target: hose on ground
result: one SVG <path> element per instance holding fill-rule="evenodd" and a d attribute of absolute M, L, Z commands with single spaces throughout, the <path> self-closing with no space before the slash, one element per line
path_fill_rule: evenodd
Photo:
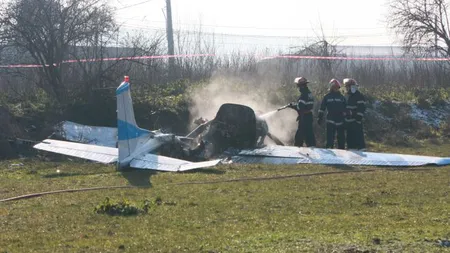
<path fill-rule="evenodd" d="M 337 174 L 362 173 L 376 172 L 382 169 L 368 169 L 370 170 L 346 171 L 322 172 L 315 173 L 301 174 L 287 175 L 283 176 L 261 177 L 240 178 L 232 179 L 215 180 L 207 181 L 192 181 L 176 183 L 166 184 L 169 185 L 201 185 L 208 184 L 229 183 L 234 182 L 257 181 L 278 180 L 303 177 L 321 176 Z M 118 189 L 141 188 L 147 188 L 149 187 L 126 185 L 128 186 L 108 186 L 87 188 L 71 189 L 51 191 L 37 193 L 33 193 L 14 197 L 4 199 L 0 199 L 0 203 L 3 202 L 14 201 L 39 197 L 46 195 L 56 194 L 61 193 L 66 193 L 81 192 L 99 190 Z M 404 169 L 401 171 L 427 171 L 431 169 Z"/>

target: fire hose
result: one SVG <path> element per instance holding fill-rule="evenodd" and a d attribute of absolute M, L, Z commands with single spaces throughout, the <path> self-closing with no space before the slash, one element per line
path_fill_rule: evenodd
<path fill-rule="evenodd" d="M 305 177 L 320 176 L 340 174 L 361 173 L 367 173 L 379 171 L 384 169 L 368 169 L 369 170 L 346 171 L 337 171 L 323 172 L 303 174 L 298 174 L 281 176 L 263 177 L 253 177 L 245 178 L 227 179 L 207 181 L 190 181 L 178 183 L 165 184 L 168 185 L 201 185 L 206 184 L 229 183 L 236 182 L 257 181 L 278 180 Z M 149 188 L 150 187 L 142 187 L 136 186 L 129 185 L 125 186 L 109 186 L 88 188 L 72 189 L 60 190 L 44 192 L 28 194 L 4 199 L 0 199 L 0 203 L 4 202 L 13 201 L 32 198 L 39 197 L 46 195 L 61 193 L 66 193 L 81 192 L 97 190 L 114 189 Z M 404 169 L 404 171 L 428 171 L 432 169 Z M 389 169 L 385 169 L 385 170 L 389 171 Z"/>

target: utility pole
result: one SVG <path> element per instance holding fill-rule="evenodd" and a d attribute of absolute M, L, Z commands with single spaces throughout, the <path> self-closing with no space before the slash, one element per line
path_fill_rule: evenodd
<path fill-rule="evenodd" d="M 438 37 L 436 32 L 435 31 L 434 37 L 435 36 L 435 56 L 437 59 L 438 55 Z M 435 21 L 434 19 L 435 25 L 436 30 L 437 30 L 437 16 L 435 16 Z"/>
<path fill-rule="evenodd" d="M 166 27 L 166 33 L 168 44 L 168 55 L 174 56 L 174 45 L 173 32 L 172 19 L 171 0 L 166 0 L 166 10 L 167 14 Z M 174 58 L 170 56 L 169 61 L 169 79 L 174 73 Z"/>

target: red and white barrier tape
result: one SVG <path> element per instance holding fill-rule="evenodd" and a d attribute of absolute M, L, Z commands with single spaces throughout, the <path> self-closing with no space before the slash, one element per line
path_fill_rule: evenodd
<path fill-rule="evenodd" d="M 157 59 L 178 58 L 186 58 L 199 57 L 216 56 L 213 54 L 187 54 L 183 55 L 162 55 L 144 56 L 124 57 L 110 58 L 94 59 L 90 59 L 70 60 L 64 61 L 63 63 L 84 62 L 106 61 L 113 61 L 128 60 L 132 60 L 153 59 Z"/>
<path fill-rule="evenodd" d="M 437 61 L 441 62 L 446 61 L 450 61 L 450 58 L 415 58 L 393 57 L 344 57 L 328 56 L 330 57 L 322 56 L 309 56 L 287 55 L 278 55 L 276 56 L 261 56 L 256 58 L 264 60 L 269 59 L 285 58 L 290 59 L 302 59 L 325 60 L 340 60 L 363 61 L 430 61 Z M 205 57 L 214 57 L 217 55 L 211 54 L 186 54 L 184 55 L 164 55 L 142 56 L 124 57 L 108 58 L 90 59 L 68 60 L 61 62 L 64 64 L 68 63 L 83 62 L 111 61 L 132 60 L 155 59 L 182 58 Z M 14 65 L 0 65 L 0 68 L 39 68 L 43 65 L 31 64 L 16 64 Z"/>
<path fill-rule="evenodd" d="M 68 63 L 85 62 L 109 61 L 134 60 L 153 59 L 157 59 L 180 58 L 186 58 L 199 57 L 216 56 L 213 54 L 188 54 L 184 55 L 162 55 L 142 56 L 124 57 L 108 58 L 88 59 L 68 60 L 61 62 L 64 64 Z M 44 66 L 37 64 L 16 64 L 14 65 L 0 65 L 0 68 L 39 68 Z M 52 65 L 57 66 L 57 63 Z M 48 66 L 50 65 L 45 65 Z"/>
<path fill-rule="evenodd" d="M 305 59 L 326 60 L 353 60 L 374 61 L 450 61 L 450 58 L 415 58 L 393 57 L 344 57 L 328 56 L 330 57 L 322 56 L 308 56 L 288 55 L 281 55 L 277 56 L 274 56 L 262 57 L 262 59 L 289 58 L 292 59 Z"/>

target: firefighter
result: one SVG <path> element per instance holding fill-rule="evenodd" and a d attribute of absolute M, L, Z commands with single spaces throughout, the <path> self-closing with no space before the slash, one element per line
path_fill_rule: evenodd
<path fill-rule="evenodd" d="M 366 147 L 364 138 L 363 125 L 363 120 L 364 114 L 366 110 L 365 102 L 365 98 L 362 93 L 358 91 L 358 84 L 353 78 L 347 78 L 343 80 L 348 96 L 346 109 L 347 107 L 348 113 L 346 118 L 347 140 L 347 149 L 354 149 L 365 150 Z"/>
<path fill-rule="evenodd" d="M 312 111 L 314 104 L 314 99 L 312 94 L 307 85 L 309 83 L 307 79 L 303 77 L 297 77 L 294 81 L 299 90 L 301 94 L 299 98 L 297 103 L 290 103 L 289 107 L 296 110 L 298 114 L 297 120 L 298 122 L 298 127 L 297 131 L 295 135 L 295 146 L 302 147 L 305 141 L 307 147 L 312 147 L 316 146 L 316 142 L 313 130 L 313 115 Z"/>
<path fill-rule="evenodd" d="M 346 110 L 346 101 L 344 96 L 340 93 L 341 84 L 338 80 L 333 79 L 329 82 L 330 86 L 329 94 L 326 94 L 322 101 L 321 106 L 319 110 L 318 120 L 318 124 L 321 125 L 322 124 L 325 111 L 327 111 L 327 115 L 326 119 L 327 139 L 326 148 L 334 148 L 335 137 L 337 132 L 338 149 L 345 149 L 345 126 L 344 126 Z"/>
<path fill-rule="evenodd" d="M 259 116 L 263 114 L 261 113 L 263 112 L 259 111 L 257 112 L 256 113 L 256 132 L 257 146 L 260 147 L 264 145 L 265 138 L 268 134 L 269 132 L 269 128 L 267 123 L 265 119 L 264 119 Z"/>

